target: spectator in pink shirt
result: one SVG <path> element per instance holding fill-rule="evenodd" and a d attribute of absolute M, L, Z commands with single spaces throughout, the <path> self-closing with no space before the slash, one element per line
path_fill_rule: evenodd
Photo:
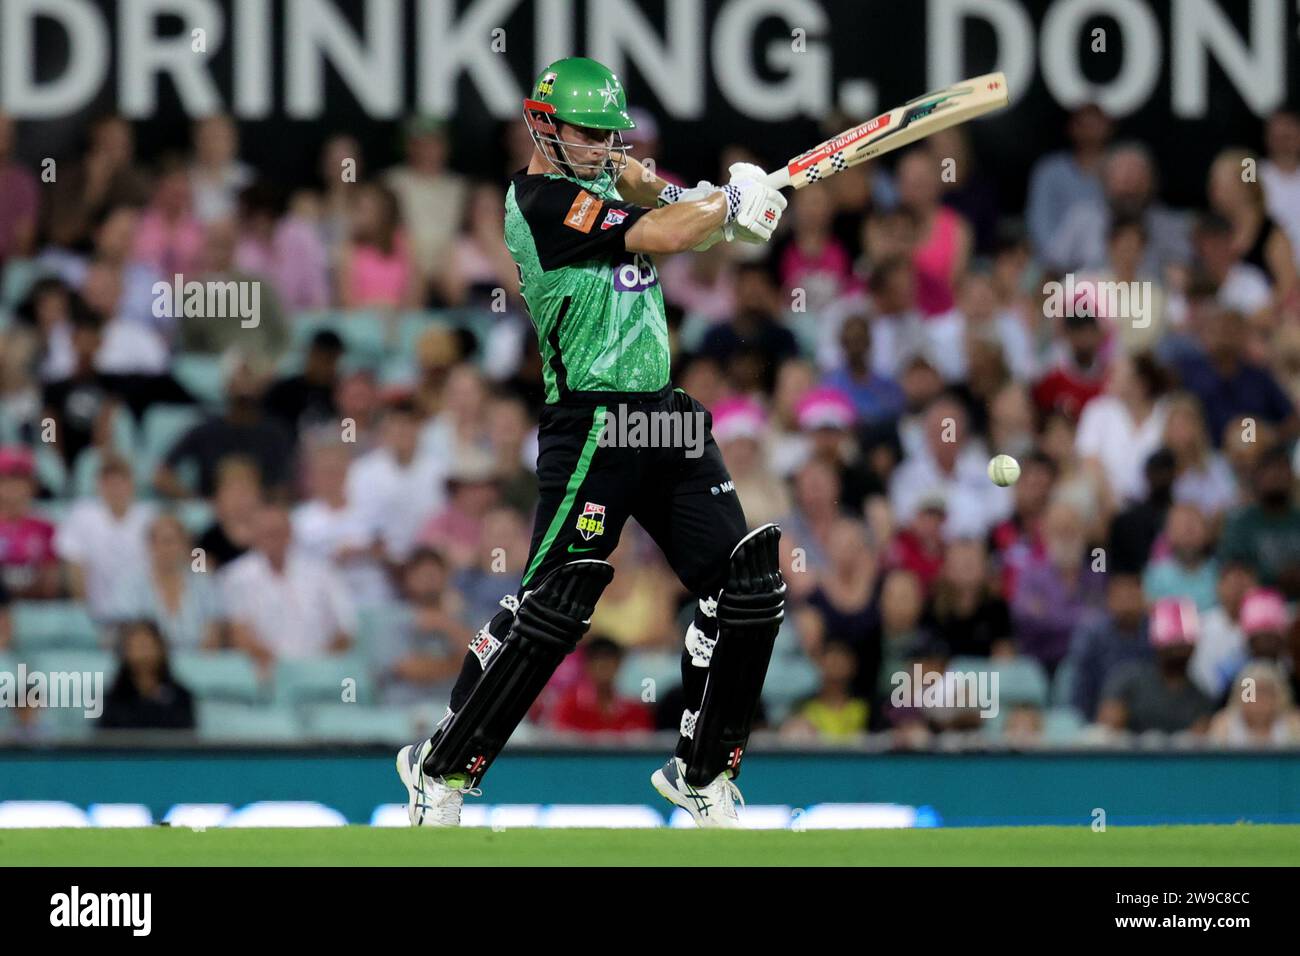
<path fill-rule="evenodd" d="M 360 186 L 353 214 L 351 239 L 343 249 L 339 265 L 339 301 L 347 308 L 381 307 L 408 308 L 417 306 L 422 298 L 418 274 L 414 267 L 408 243 L 400 224 L 400 207 L 395 193 L 379 184 Z"/>
<path fill-rule="evenodd" d="M 13 157 L 14 127 L 10 117 L 0 112 L 0 196 L 4 196 L 4 202 L 0 204 L 0 267 L 9 257 L 20 257 L 30 254 L 33 246 L 38 210 L 38 188 L 36 179 L 31 172 L 16 162 Z"/>
<path fill-rule="evenodd" d="M 901 204 L 913 214 L 917 222 L 919 239 L 913 255 L 913 266 L 917 282 L 917 304 L 926 319 L 949 311 L 955 304 L 955 284 L 957 277 L 966 271 L 973 241 L 970 227 L 959 213 L 941 204 L 940 158 L 922 146 L 906 154 L 898 164 L 897 182 Z"/>
<path fill-rule="evenodd" d="M 832 229 L 835 212 L 832 195 L 824 190 L 803 190 L 796 194 L 793 204 L 793 237 L 781 252 L 779 261 L 782 284 L 788 296 L 798 288 L 804 291 L 806 311 L 817 314 L 847 291 L 854 281 L 851 257 L 840 240 L 834 236 Z"/>
<path fill-rule="evenodd" d="M 14 599 L 45 599 L 59 597 L 60 577 L 58 560 L 54 548 L 55 526 L 33 514 L 31 507 L 35 491 L 34 458 L 29 450 L 20 446 L 0 448 L 0 581 Z"/>
<path fill-rule="evenodd" d="M 240 193 L 239 238 L 235 248 L 234 265 L 238 271 L 263 278 L 273 286 L 280 304 L 289 311 L 319 309 L 329 306 L 329 265 L 328 252 L 312 222 L 302 215 L 292 212 L 282 216 L 280 198 L 269 185 L 253 185 Z"/>
<path fill-rule="evenodd" d="M 150 266 L 166 278 L 197 272 L 201 264 L 204 240 L 203 230 L 192 209 L 191 184 L 187 169 L 178 163 L 167 162 L 161 172 L 152 201 L 140 218 L 136 230 L 132 259 Z"/>

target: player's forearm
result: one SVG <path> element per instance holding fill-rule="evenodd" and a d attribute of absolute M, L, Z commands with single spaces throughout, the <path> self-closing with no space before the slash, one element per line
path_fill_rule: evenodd
<path fill-rule="evenodd" d="M 629 156 L 625 167 L 619 179 L 618 190 L 625 200 L 642 206 L 653 207 L 658 205 L 659 194 L 668 183 L 656 175 L 642 163 Z"/>
<path fill-rule="evenodd" d="M 626 247 L 629 251 L 650 254 L 673 254 L 691 249 L 702 242 L 725 223 L 727 215 L 727 198 L 721 191 L 701 200 L 675 203 L 649 212 L 638 221 L 627 234 Z"/>

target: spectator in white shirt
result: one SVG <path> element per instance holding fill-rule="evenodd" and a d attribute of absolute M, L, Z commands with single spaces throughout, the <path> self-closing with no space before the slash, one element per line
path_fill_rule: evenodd
<path fill-rule="evenodd" d="M 195 215 L 200 222 L 207 223 L 231 216 L 236 210 L 236 201 L 240 191 L 253 181 L 254 173 L 252 168 L 238 159 L 239 143 L 238 129 L 230 118 L 219 113 L 198 120 L 193 126 L 194 160 L 189 172 Z"/>
<path fill-rule="evenodd" d="M 392 403 L 384 413 L 379 447 L 357 459 L 350 467 L 347 482 L 347 497 L 362 507 L 367 525 L 378 529 L 388 561 L 403 563 L 413 549 L 419 530 L 445 504 L 447 462 L 420 447 L 420 424 L 414 404 L 407 398 Z"/>
<path fill-rule="evenodd" d="M 1216 587 L 1219 604 L 1202 615 L 1202 634 L 1196 645 L 1189 667 L 1189 677 L 1210 697 L 1219 699 L 1225 691 L 1244 655 L 1246 642 L 1241 623 L 1241 611 L 1246 597 L 1258 584 L 1254 570 L 1244 563 L 1234 562 L 1223 565 Z"/>
<path fill-rule="evenodd" d="M 1268 214 L 1284 229 L 1290 239 L 1292 252 L 1300 263 L 1300 115 L 1290 110 L 1279 110 L 1269 118 L 1265 133 L 1267 157 L 1260 165 L 1259 171 L 1264 190 Z"/>
<path fill-rule="evenodd" d="M 74 596 L 86 602 L 91 615 L 99 620 L 112 617 L 118 592 L 124 587 L 135 570 L 148 562 L 147 533 L 154 514 L 152 506 L 134 500 L 134 484 L 130 464 L 115 454 L 108 454 L 100 465 L 98 481 L 98 498 L 78 500 L 56 532 L 55 549 L 66 564 Z"/>
<path fill-rule="evenodd" d="M 963 405 L 952 396 L 942 395 L 928 406 L 922 427 L 923 447 L 916 456 L 907 458 L 894 472 L 890 481 L 889 495 L 897 525 L 902 526 L 910 523 L 925 501 L 939 495 L 947 504 L 946 533 L 953 537 L 980 536 L 1011 514 L 1013 502 L 1011 490 L 994 485 L 987 477 L 987 454 L 981 442 L 971 440 L 967 414 Z"/>
<path fill-rule="evenodd" d="M 269 505 L 261 507 L 256 520 L 254 549 L 222 570 L 222 585 L 234 646 L 248 653 L 265 673 L 280 659 L 298 659 L 349 650 L 356 627 L 355 609 L 342 581 L 327 563 L 292 549 L 292 526 L 288 511 L 283 506 Z"/>
<path fill-rule="evenodd" d="M 1027 329 L 1013 312 L 999 310 L 992 278 L 989 274 L 971 271 L 959 278 L 956 290 L 956 304 L 953 309 L 921 325 L 926 339 L 926 353 L 947 382 L 964 381 L 968 376 L 969 357 L 968 340 L 977 339 L 992 343 L 999 349 L 1011 375 L 1016 381 L 1030 381 L 1034 371 L 1033 347 Z"/>
<path fill-rule="evenodd" d="M 345 581 L 355 601 L 360 605 L 375 605 L 389 600 L 392 594 L 382 561 L 383 553 L 377 528 L 370 524 L 362 507 L 347 492 L 347 478 L 350 461 L 349 451 L 344 444 L 321 442 L 308 449 L 308 487 L 310 499 L 296 507 L 292 513 L 293 537 L 296 546 L 304 553 L 331 564 Z"/>
<path fill-rule="evenodd" d="M 1075 439 L 1077 452 L 1086 469 L 1102 477 L 1111 502 L 1117 507 L 1143 498 L 1146 492 L 1143 471 L 1144 463 L 1162 444 L 1166 415 L 1163 397 L 1167 384 L 1165 373 L 1149 354 L 1144 353 L 1132 359 L 1122 355 L 1116 358 L 1106 392 L 1089 402 L 1083 409 Z"/>

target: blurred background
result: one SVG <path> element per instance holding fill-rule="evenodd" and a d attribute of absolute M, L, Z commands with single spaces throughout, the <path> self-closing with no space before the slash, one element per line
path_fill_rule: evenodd
<path fill-rule="evenodd" d="M 541 362 L 501 233 L 505 183 L 532 150 L 518 112 L 527 85 L 551 58 L 581 52 L 612 65 L 629 90 L 635 154 L 672 182 L 725 181 L 732 161 L 777 165 L 824 138 L 927 90 L 998 68 L 1008 74 L 1010 108 L 796 193 L 770 246 L 726 245 L 657 262 L 672 328 L 675 382 L 705 404 L 751 523 L 780 522 L 790 597 L 744 782 L 752 803 L 870 803 L 887 823 L 1074 821 L 1101 807 L 1129 822 L 1300 818 L 1300 512 L 1295 503 L 1296 396 L 1300 396 L 1300 85 L 1289 44 L 1300 23 L 1284 0 L 1072 3 L 1037 0 L 614 2 L 51 2 L 0 0 L 0 674 L 104 673 L 104 713 L 88 720 L 79 708 L 0 706 L 0 819 L 30 819 L 34 800 L 136 807 L 156 819 L 174 805 L 316 800 L 352 820 L 392 820 L 388 752 L 433 728 L 472 636 L 519 583 L 533 517 Z M 630 522 L 590 635 L 555 677 L 488 782 L 495 802 L 648 803 L 642 780 L 678 727 L 678 651 L 693 605 L 644 534 Z M 899 683 L 997 674 L 997 711 L 915 703 Z M 184 288 L 190 281 L 257 293 L 255 319 Z M 1020 460 L 1020 482 L 999 490 L 984 472 L 998 452 Z"/>

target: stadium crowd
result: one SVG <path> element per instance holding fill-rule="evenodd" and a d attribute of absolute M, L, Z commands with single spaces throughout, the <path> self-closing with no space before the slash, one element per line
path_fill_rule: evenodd
<path fill-rule="evenodd" d="M 1300 432 L 1300 115 L 1281 110 L 1266 122 L 1263 156 L 1226 148 L 1207 171 L 1202 208 L 1176 211 L 1162 203 L 1158 171 L 1142 143 L 1114 141 L 1111 120 L 1091 105 L 1068 116 L 1068 147 L 1037 162 L 1023 211 L 1006 208 L 959 127 L 884 162 L 855 167 L 796 195 L 771 246 L 728 244 L 658 262 L 674 343 L 674 381 L 706 405 L 750 523 L 781 522 L 790 603 L 764 696 L 765 724 L 792 741 L 855 741 L 877 731 L 901 746 L 924 746 L 942 733 L 1031 746 L 1183 732 L 1225 746 L 1300 745 L 1300 524 L 1293 449 Z M 356 139 L 338 134 L 322 146 L 316 186 L 284 194 L 241 159 L 238 126 L 222 115 L 195 122 L 186 155 L 137 157 L 131 123 L 112 115 L 93 122 L 82 155 L 60 158 L 54 183 L 16 160 L 16 124 L 0 115 L 0 669 L 113 658 L 103 727 L 264 732 L 312 679 L 335 701 L 351 680 L 367 712 L 436 721 L 473 634 L 520 581 L 530 536 L 542 365 L 502 236 L 505 175 L 525 164 L 532 143 L 512 127 L 501 158 L 468 176 L 449 167 L 449 128 L 422 118 L 406 123 L 404 162 L 372 172 Z M 644 534 L 631 523 L 612 559 L 617 570 L 582 648 L 561 667 L 528 728 L 588 734 L 677 728 L 677 657 L 692 603 Z M 897 675 L 999 674 L 999 716 L 899 699 Z M 163 309 L 156 288 L 197 281 L 257 290 L 252 313 L 194 305 L 182 288 Z M 39 739 L 65 731 L 30 707 L 0 718 L 0 733 Z M 997 452 L 1016 456 L 1023 474 L 1011 489 L 991 484 L 985 464 Z M 660 158 L 653 116 L 638 114 L 635 154 Z M 713 177 L 746 154 L 731 148 Z"/>

